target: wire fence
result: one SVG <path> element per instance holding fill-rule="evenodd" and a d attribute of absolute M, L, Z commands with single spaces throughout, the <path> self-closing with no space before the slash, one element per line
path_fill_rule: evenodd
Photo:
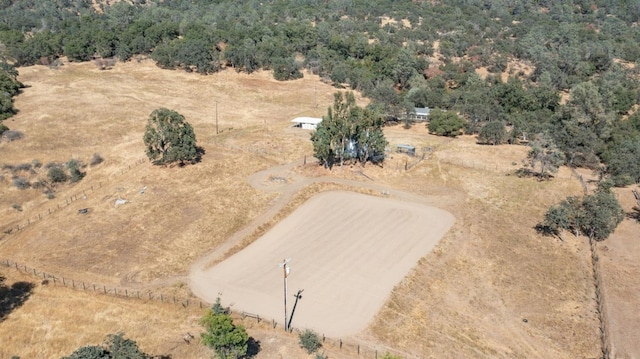
<path fill-rule="evenodd" d="M 137 290 L 114 287 L 52 274 L 18 262 L 5 259 L 0 260 L 0 265 L 40 279 L 43 285 L 61 286 L 95 295 L 104 295 L 133 300 L 138 300 L 143 304 L 157 305 L 161 303 L 172 304 L 175 309 L 203 309 L 210 308 L 212 304 L 193 297 L 187 298 L 150 290 Z M 364 344 L 352 339 L 334 338 L 327 337 L 323 334 L 318 334 L 324 348 L 335 350 L 347 354 L 360 356 L 364 358 L 378 358 L 388 353 L 408 359 L 418 358 L 419 357 L 389 348 L 375 347 L 370 344 Z M 284 330 L 284 325 L 274 319 L 243 311 L 239 312 L 226 308 L 234 321 L 240 322 L 246 327 L 260 326 L 262 328 L 270 328 L 274 330 Z M 300 334 L 305 328 L 290 327 L 290 333 Z"/>
<path fill-rule="evenodd" d="M 172 303 L 183 307 L 196 306 L 204 309 L 210 305 L 195 298 L 182 298 L 178 296 L 164 294 L 160 292 L 154 292 L 150 290 L 135 290 L 124 288 L 113 287 L 95 283 L 52 274 L 17 262 L 5 259 L 0 261 L 0 265 L 8 268 L 12 268 L 16 270 L 33 276 L 42 279 L 42 284 L 48 285 L 61 286 L 90 293 L 114 296 L 117 297 L 137 299 L 150 301 L 151 300 L 166 303 Z"/>
<path fill-rule="evenodd" d="M 92 185 L 76 192 L 76 193 L 69 196 L 64 199 L 64 202 L 60 201 L 54 205 L 39 213 L 34 215 L 31 215 L 24 221 L 16 223 L 2 229 L 2 233 L 9 235 L 22 230 L 35 223 L 59 212 L 65 209 L 79 200 L 86 200 L 89 196 L 104 187 L 102 182 L 97 183 L 99 184 Z M 146 159 L 142 158 L 128 165 L 126 169 L 124 168 L 119 171 L 114 175 L 107 177 L 107 181 L 112 177 L 122 175 L 130 170 L 134 167 L 146 162 Z M 80 209 L 78 213 L 88 213 L 81 211 Z"/>
<path fill-rule="evenodd" d="M 602 350 L 601 353 L 603 359 L 610 359 L 611 347 L 607 314 L 606 313 L 606 303 L 605 298 L 602 292 L 602 276 L 599 267 L 599 258 L 597 254 L 597 243 L 595 239 L 590 239 L 591 258 L 593 271 L 595 292 L 596 308 L 598 314 L 601 345 Z"/>

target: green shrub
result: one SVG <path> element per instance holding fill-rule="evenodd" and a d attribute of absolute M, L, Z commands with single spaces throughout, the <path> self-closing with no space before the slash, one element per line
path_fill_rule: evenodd
<path fill-rule="evenodd" d="M 82 172 L 80 168 L 81 168 L 81 163 L 74 159 L 72 159 L 67 162 L 67 168 L 69 169 L 71 182 L 74 183 L 79 181 L 87 174 L 83 172 Z"/>
<path fill-rule="evenodd" d="M 430 114 L 430 121 L 428 125 L 429 133 L 441 136 L 455 137 L 461 134 L 461 131 L 464 127 L 466 123 L 464 119 L 460 118 L 455 112 L 449 111 L 432 110 Z"/>
<path fill-rule="evenodd" d="M 322 345 L 322 344 L 317 334 L 313 331 L 306 329 L 305 331 L 299 334 L 299 342 L 300 346 L 306 350 L 310 354 L 316 352 Z"/>
<path fill-rule="evenodd" d="M 51 190 L 49 189 L 44 192 L 45 196 L 46 194 L 47 199 L 51 199 L 50 200 L 55 198 L 55 193 Z"/>
<path fill-rule="evenodd" d="M 32 165 L 29 163 L 24 163 L 13 166 L 13 170 L 14 172 L 21 171 L 31 171 L 32 169 Z"/>
<path fill-rule="evenodd" d="M 48 173 L 48 177 L 51 183 L 59 183 L 66 182 L 68 178 L 67 174 L 65 173 L 64 169 L 58 166 L 53 166 L 49 168 Z"/>
<path fill-rule="evenodd" d="M 29 188 L 31 185 L 28 179 L 18 176 L 19 177 L 15 177 L 13 180 L 14 185 L 19 189 L 23 190 Z"/>

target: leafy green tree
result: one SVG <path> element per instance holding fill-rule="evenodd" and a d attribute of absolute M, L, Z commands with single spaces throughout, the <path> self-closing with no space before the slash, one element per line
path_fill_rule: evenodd
<path fill-rule="evenodd" d="M 430 133 L 441 136 L 456 137 L 462 133 L 461 131 L 467 123 L 453 111 L 444 111 L 435 109 L 430 112 L 430 120 L 427 125 Z"/>
<path fill-rule="evenodd" d="M 614 194 L 607 190 L 598 190 L 595 194 L 587 196 L 583 199 L 584 217 L 580 220 L 581 232 L 590 238 L 599 241 L 606 239 L 616 228 L 619 223 L 624 219 L 625 215 L 623 210 L 616 199 Z"/>
<path fill-rule="evenodd" d="M 110 334 L 101 346 L 85 346 L 80 348 L 70 355 L 61 359 L 151 359 L 151 356 L 141 351 L 135 341 L 124 337 L 124 333 L 119 333 L 117 334 Z"/>
<path fill-rule="evenodd" d="M 632 137 L 624 139 L 619 142 L 612 143 L 602 157 L 606 165 L 606 172 L 611 176 L 613 181 L 616 186 L 623 186 L 640 182 L 640 132 Z"/>
<path fill-rule="evenodd" d="M 579 234 L 580 220 L 584 217 L 581 200 L 579 197 L 569 197 L 556 206 L 550 207 L 544 216 L 543 226 L 547 232 L 554 234 L 562 233 L 563 230 L 567 230 L 574 231 L 576 236 Z"/>
<path fill-rule="evenodd" d="M 478 138 L 478 142 L 483 144 L 498 145 L 504 143 L 507 137 L 507 133 L 504 124 L 500 121 L 490 121 L 482 127 L 479 133 Z"/>
<path fill-rule="evenodd" d="M 224 359 L 231 358 L 235 359 L 243 357 L 247 353 L 249 337 L 243 326 L 236 326 L 230 316 L 224 312 L 218 313 L 210 308 L 200 322 L 205 329 L 205 332 L 201 334 L 203 344 L 214 349 L 220 358 Z"/>
<path fill-rule="evenodd" d="M 196 162 L 199 155 L 199 150 L 196 145 L 196 138 L 192 126 L 186 122 L 183 116 L 175 111 L 164 108 L 160 108 L 153 111 L 149 117 L 144 136 L 144 140 L 147 155 L 154 164 L 167 164 L 179 161 L 182 165 L 186 162 Z"/>
<path fill-rule="evenodd" d="M 311 136 L 314 149 L 314 155 L 326 167 L 331 167 L 336 161 L 342 165 L 349 160 L 356 160 L 364 164 L 368 161 L 380 162 L 384 160 L 383 153 L 387 143 L 382 130 L 383 119 L 373 111 L 359 107 L 355 101 L 355 96 L 351 91 L 344 94 L 338 91 L 334 96 L 334 105 L 329 108 L 328 112 Z"/>
<path fill-rule="evenodd" d="M 550 232 L 556 234 L 562 230 L 568 230 L 574 232 L 576 236 L 581 233 L 592 239 L 599 241 L 606 239 L 615 229 L 619 223 L 623 220 L 625 215 L 623 210 L 620 206 L 613 193 L 608 188 L 600 188 L 594 194 L 585 196 L 584 198 L 574 197 L 569 197 L 556 206 L 552 206 L 545 214 L 544 218 L 543 227 L 547 228 Z"/>
<path fill-rule="evenodd" d="M 527 158 L 532 169 L 535 169 L 539 165 L 540 170 L 539 170 L 538 174 L 540 178 L 545 178 L 548 174 L 548 172 L 555 173 L 562 164 L 564 164 L 565 159 L 564 155 L 556 146 L 551 138 L 545 134 L 538 134 L 533 141 L 529 143 L 531 149 L 528 154 Z"/>
<path fill-rule="evenodd" d="M 325 124 L 320 123 L 311 135 L 311 140 L 313 144 L 314 151 L 314 155 L 326 168 L 331 167 L 335 163 L 336 155 L 332 146 L 332 139 L 334 136 L 335 129 Z"/>
<path fill-rule="evenodd" d="M 62 358 L 65 359 L 108 359 L 112 358 L 108 351 L 104 347 L 100 346 L 87 346 L 79 348 L 75 351 L 69 356 Z"/>
<path fill-rule="evenodd" d="M 303 74 L 299 70 L 298 66 L 293 58 L 280 58 L 272 60 L 272 66 L 274 73 L 274 78 L 277 80 L 282 81 L 298 79 L 303 77 Z"/>

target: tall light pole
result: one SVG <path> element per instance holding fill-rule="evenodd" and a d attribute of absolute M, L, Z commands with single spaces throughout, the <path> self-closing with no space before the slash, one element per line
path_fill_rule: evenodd
<path fill-rule="evenodd" d="M 284 284 L 284 326 L 286 332 L 288 328 L 287 303 L 287 278 L 290 272 L 290 268 L 288 264 L 290 262 L 291 258 L 286 258 L 288 259 L 282 260 L 284 261 L 278 265 L 283 268 Z"/>

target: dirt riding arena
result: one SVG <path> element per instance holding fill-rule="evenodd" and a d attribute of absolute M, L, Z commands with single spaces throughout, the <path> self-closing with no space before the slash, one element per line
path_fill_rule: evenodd
<path fill-rule="evenodd" d="M 421 258 L 431 250 L 453 223 L 454 219 L 448 212 L 420 204 L 346 192 L 328 192 L 314 197 L 261 238 L 242 251 L 212 268 L 193 274 L 191 287 L 194 293 L 212 302 L 220 292 L 225 304 L 232 304 L 232 309 L 277 319 L 282 324 L 284 320 L 283 286 L 284 272 L 277 264 L 289 256 L 291 272 L 287 279 L 289 291 L 289 314 L 298 290 L 304 290 L 292 321 L 292 327 L 310 328 L 330 336 L 338 337 L 356 334 L 363 329 L 378 311 L 393 288 Z"/>

